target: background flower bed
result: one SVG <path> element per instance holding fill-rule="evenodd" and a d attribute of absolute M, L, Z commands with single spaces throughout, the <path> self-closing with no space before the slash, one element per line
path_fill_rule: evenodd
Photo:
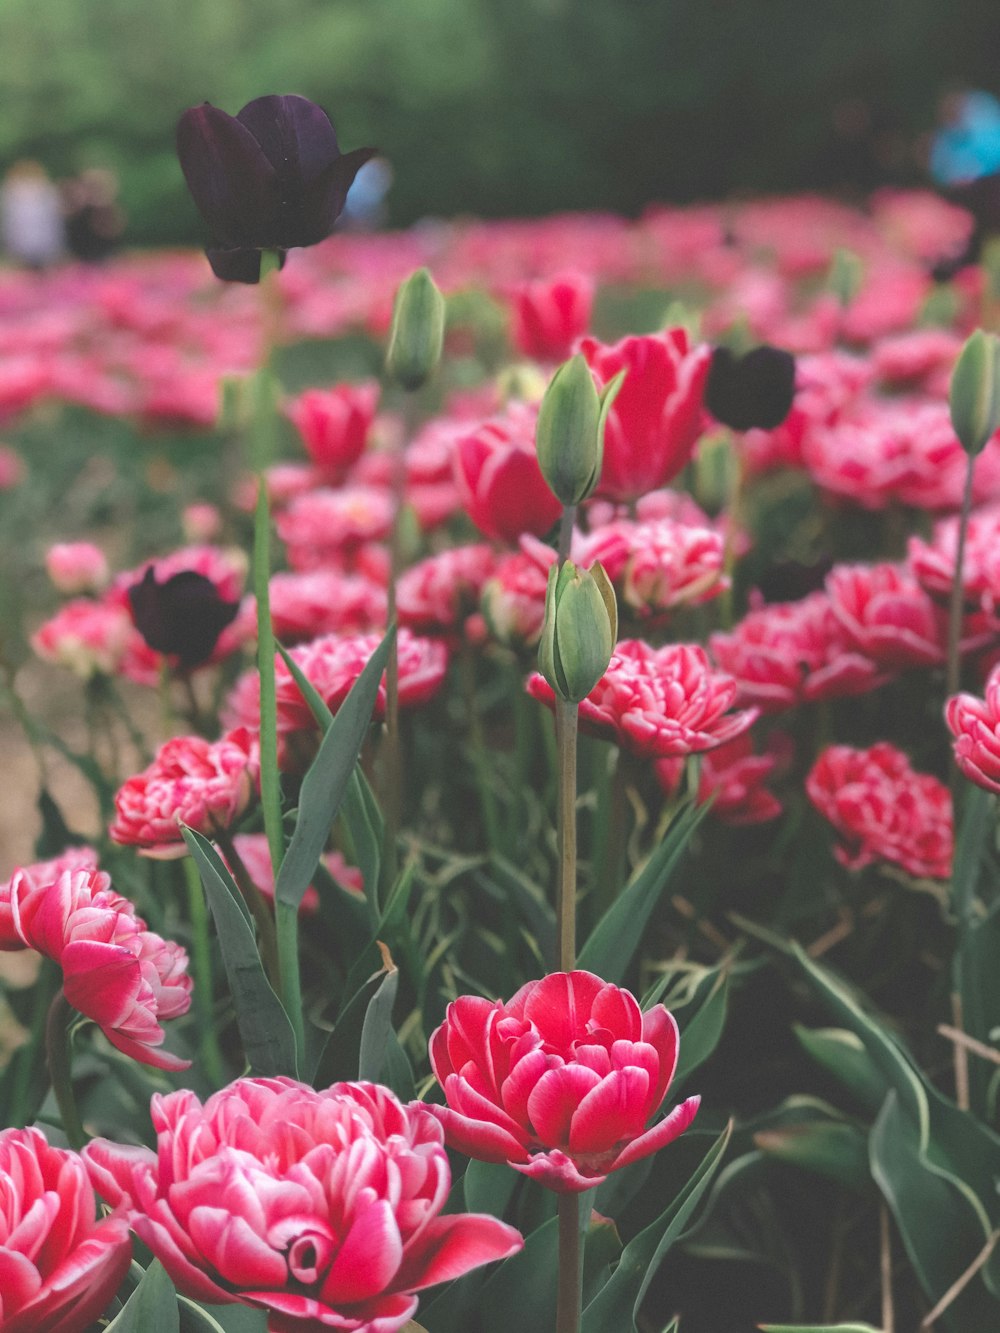
<path fill-rule="evenodd" d="M 954 921 L 942 908 L 949 837 L 926 865 L 898 864 L 930 821 L 922 808 L 894 843 L 878 813 L 900 805 L 900 792 L 869 776 L 859 804 L 870 826 L 846 823 L 851 879 L 832 857 L 832 831 L 804 796 L 806 774 L 831 740 L 863 749 L 890 738 L 920 772 L 948 777 L 939 596 L 947 581 L 947 538 L 932 523 L 957 509 L 964 456 L 949 430 L 944 388 L 963 335 L 978 321 L 989 290 L 978 266 L 939 282 L 931 269 L 963 247 L 970 220 L 927 195 L 878 196 L 870 216 L 810 199 L 652 213 L 638 225 L 603 216 L 463 227 L 407 236 L 338 240 L 294 258 L 283 276 L 279 374 L 286 392 L 378 374 L 394 288 L 415 265 L 429 260 L 449 300 L 448 357 L 428 410 L 451 421 L 412 453 L 411 597 L 400 602 L 416 633 L 437 635 L 454 658 L 447 687 L 409 722 L 405 822 L 419 882 L 415 936 L 400 938 L 403 990 L 396 1026 L 418 1073 L 426 1070 L 421 1044 L 468 977 L 493 997 L 546 969 L 544 894 L 552 879 L 548 718 L 521 690 L 531 651 L 495 644 L 490 625 L 525 630 L 539 599 L 476 598 L 492 553 L 456 577 L 445 556 L 434 580 L 419 560 L 455 546 L 484 547 L 463 511 L 458 445 L 511 394 L 531 399 L 545 380 L 539 366 L 510 367 L 506 312 L 517 282 L 575 268 L 599 286 L 591 328 L 602 341 L 700 318 L 698 336 L 779 343 L 800 353 L 797 403 L 787 424 L 734 445 L 709 423 L 684 485 L 687 526 L 701 532 L 717 589 L 725 545 L 733 562 L 733 590 L 710 600 L 694 578 L 674 608 L 655 578 L 645 601 L 628 527 L 686 517 L 671 493 L 641 501 L 635 517 L 593 507 L 589 540 L 611 531 L 624 554 L 618 576 L 630 637 L 706 642 L 742 684 L 738 703 L 764 709 L 757 754 L 736 754 L 737 774 L 701 827 L 644 940 L 636 987 L 667 978 L 673 1008 L 701 1018 L 702 1143 L 675 1145 L 662 1161 L 663 1192 L 677 1187 L 709 1132 L 737 1114 L 737 1154 L 700 1227 L 660 1271 L 657 1314 L 684 1311 L 684 1328 L 751 1327 L 754 1318 L 878 1317 L 878 1199 L 868 1175 L 865 1138 L 886 1086 L 840 1057 L 864 1041 L 883 1081 L 892 1031 L 910 1044 L 918 1065 L 950 1093 L 952 1047 L 935 1030 L 948 1018 Z M 51 540 L 101 536 L 117 574 L 180 546 L 184 504 L 212 500 L 223 508 L 223 540 L 246 548 L 250 523 L 238 498 L 243 426 L 233 398 L 221 437 L 214 429 L 220 377 L 248 371 L 259 357 L 259 306 L 253 294 L 208 287 L 201 259 L 166 255 L 9 281 L 4 329 L 12 488 L 3 495 L 7 582 L 8 662 L 18 664 L 50 591 L 41 566 Z M 585 920 L 659 842 L 672 802 L 695 775 L 622 758 L 617 784 L 606 741 L 583 741 L 581 823 Z M 289 424 L 283 445 L 291 466 L 271 477 L 299 568 L 349 561 L 352 577 L 381 567 L 362 530 L 386 481 L 378 446 L 393 438 L 395 402 L 386 393 L 368 452 L 353 464 L 355 541 L 344 548 L 345 515 L 307 525 L 293 491 L 328 491 Z M 977 692 L 998 640 L 989 554 L 990 509 L 981 508 L 982 554 L 970 567 L 967 681 Z M 96 722 L 104 797 L 140 766 L 113 694 L 91 680 L 84 701 Z M 156 928 L 185 930 L 170 870 L 103 846 L 107 866 L 125 877 Z M 834 962 L 887 1018 L 873 1036 L 824 974 L 780 958 L 788 936 Z M 178 725 L 156 714 L 157 662 L 135 660 L 125 690 L 151 743 Z M 882 575 L 903 611 L 880 591 L 841 589 L 832 627 L 829 605 L 850 561 L 869 567 L 909 556 L 908 570 Z M 84 1114 L 107 1133 L 139 1123 L 109 1084 L 92 1081 Z M 208 716 L 241 662 L 238 655 L 192 683 Z M 910 1271 L 896 1281 L 900 1327 L 928 1308 Z M 740 455 L 748 475 L 739 496 L 741 537 L 719 521 Z M 976 1285 L 948 1318 L 989 1321 L 993 1299 Z M 986 507 L 998 492 L 993 442 L 977 467 L 977 502 Z M 338 923 L 329 919 L 305 965 L 320 980 Z M 855 1041 L 795 1034 L 830 1022 L 830 1005 Z M 975 1070 L 976 1111 L 994 1120 L 992 1081 Z M 488 523 L 512 504 L 501 485 L 479 498 Z M 61 851 L 58 811 L 47 804 L 44 851 Z M 531 448 L 514 406 L 497 435 Z M 528 539 L 520 572 L 530 586 L 545 558 Z M 65 810 L 71 828 L 98 838 L 83 811 Z M 988 989 L 975 1033 L 990 1040 Z M 761 651 L 746 649 L 747 633 L 764 620 Z M 619 1219 L 626 1235 L 645 1221 L 633 1213 Z M 174 693 L 168 707 L 183 714 L 192 704 Z M 768 622 L 767 605 L 794 605 Z M 341 980 L 352 959 L 341 941 Z M 656 545 L 647 527 L 636 549 Z"/>

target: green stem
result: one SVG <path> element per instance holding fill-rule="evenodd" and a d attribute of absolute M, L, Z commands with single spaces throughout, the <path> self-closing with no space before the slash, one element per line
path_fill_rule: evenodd
<path fill-rule="evenodd" d="M 576 505 L 564 505 L 560 524 L 557 550 L 558 562 L 562 564 L 569 559 L 577 509 Z"/>
<path fill-rule="evenodd" d="M 957 693 L 959 685 L 960 663 L 960 644 L 963 601 L 963 569 L 965 548 L 971 505 L 975 456 L 969 454 L 960 517 L 949 612 L 947 652 L 946 693 L 949 697 Z"/>
<path fill-rule="evenodd" d="M 556 1333 L 579 1333 L 582 1309 L 582 1255 L 583 1249 L 580 1225 L 580 1198 L 578 1194 L 567 1193 L 558 1195 L 558 1271 Z"/>
<path fill-rule="evenodd" d="M 739 525 L 742 520 L 746 468 L 742 442 L 730 432 L 728 441 L 731 454 L 729 485 L 723 552 L 723 570 L 726 584 L 721 595 L 721 623 L 724 630 L 732 629 L 734 621 L 734 604 L 733 581 L 736 559 L 736 543 Z"/>
<path fill-rule="evenodd" d="M 192 959 L 195 984 L 194 989 L 194 1002 L 200 1027 L 199 1042 L 199 1056 L 208 1078 L 217 1088 L 227 1081 L 214 1023 L 213 1002 L 214 994 L 208 916 L 204 894 L 197 868 L 192 858 L 188 855 L 183 862 L 187 891 L 187 903 L 191 929 Z"/>
<path fill-rule="evenodd" d="M 557 698 L 555 702 L 555 723 L 558 764 L 557 830 L 559 870 L 557 905 L 558 931 L 558 969 L 571 972 L 575 966 L 576 946 L 577 841 L 576 834 L 576 794 L 578 705 Z"/>
<path fill-rule="evenodd" d="M 260 737 L 261 795 L 265 828 L 275 878 L 284 855 L 280 783 L 277 749 L 277 721 L 275 667 L 275 646 L 269 604 L 270 552 L 270 512 L 265 478 L 261 472 L 258 483 L 258 495 L 255 522 L 253 559 L 254 588 L 257 604 L 258 668 L 260 679 Z"/>
<path fill-rule="evenodd" d="M 59 1111 L 64 1133 L 71 1148 L 78 1152 L 88 1140 L 79 1115 L 72 1083 L 71 1027 L 75 1014 L 60 987 L 50 1006 L 46 1023 L 46 1054 L 52 1088 Z"/>

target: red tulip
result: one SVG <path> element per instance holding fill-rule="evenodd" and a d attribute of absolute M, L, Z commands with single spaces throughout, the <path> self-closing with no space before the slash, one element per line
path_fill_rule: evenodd
<path fill-rule="evenodd" d="M 582 273 L 566 273 L 552 278 L 521 283 L 513 291 L 511 303 L 512 326 L 511 335 L 516 349 L 525 356 L 543 362 L 562 361 L 570 355 L 574 342 L 587 330 L 594 298 L 594 282 Z"/>
<path fill-rule="evenodd" d="M 312 389 L 305 391 L 289 404 L 288 414 L 298 431 L 313 462 L 324 471 L 338 475 L 357 461 L 363 452 L 374 417 L 379 395 L 379 386 L 373 380 L 358 384 L 341 384 L 328 390 Z"/>
<path fill-rule="evenodd" d="M 81 1333 L 99 1317 L 118 1289 L 131 1261 L 131 1245 L 126 1218 L 120 1212 L 96 1222 L 94 1193 L 83 1162 L 75 1153 L 49 1145 L 41 1131 L 32 1128 L 0 1130 L 0 1330 L 4 1333 Z"/>
<path fill-rule="evenodd" d="M 664 1101 L 677 1062 L 678 1034 L 673 1016 L 660 1004 L 643 1014 L 634 996 L 586 971 L 552 974 L 523 986 L 507 1004 L 465 995 L 449 1005 L 444 1023 L 431 1035 L 430 1061 L 447 1099 L 447 1107 L 429 1106 L 443 1125 L 449 1145 L 481 1161 L 504 1162 L 557 1192 L 581 1192 L 601 1183 L 607 1174 L 653 1153 L 681 1134 L 692 1122 L 701 1099 L 692 1096 L 651 1127 L 648 1123 Z"/>
<path fill-rule="evenodd" d="M 536 411 L 515 404 L 504 416 L 493 418 L 458 439 L 455 455 L 456 480 L 469 516 L 485 535 L 503 541 L 515 543 L 522 533 L 544 536 L 560 518 L 562 505 L 549 488 L 539 468 L 534 442 Z"/>
<path fill-rule="evenodd" d="M 96 1188 L 111 1204 L 123 1206 L 137 1235 L 151 1248 L 183 1295 L 213 1303 L 242 1303 L 266 1310 L 270 1333 L 306 1333 L 330 1327 L 360 1333 L 395 1333 L 410 1321 L 418 1305 L 415 1292 L 521 1250 L 522 1239 L 514 1229 L 487 1215 L 440 1214 L 449 1193 L 450 1171 L 439 1125 L 420 1103 L 403 1107 L 387 1089 L 368 1083 L 342 1083 L 320 1092 L 287 1078 L 237 1080 L 201 1104 L 189 1090 L 152 1098 L 151 1113 L 158 1137 L 157 1152 L 94 1139 L 84 1152 Z"/>
<path fill-rule="evenodd" d="M 689 348 L 686 331 L 678 327 L 656 335 L 626 337 L 614 345 L 604 345 L 592 338 L 583 338 L 579 347 L 602 387 L 624 369 L 627 375 L 610 411 L 605 428 L 603 466 L 597 494 L 627 502 L 667 483 L 688 464 L 702 428 L 702 398 L 712 356 L 709 347 Z"/>

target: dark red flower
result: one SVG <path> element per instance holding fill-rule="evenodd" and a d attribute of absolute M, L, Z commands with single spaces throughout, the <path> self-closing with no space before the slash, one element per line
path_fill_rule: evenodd
<path fill-rule="evenodd" d="M 733 429 L 742 431 L 754 428 L 773 430 L 783 422 L 791 409 L 795 391 L 795 360 L 790 352 L 764 344 L 740 356 L 724 345 L 714 349 L 705 389 L 705 406 L 717 420 Z"/>
<path fill-rule="evenodd" d="M 270 95 L 251 100 L 234 118 L 208 102 L 184 112 L 177 126 L 177 152 L 192 198 L 221 245 L 207 251 L 214 273 L 225 281 L 259 282 L 261 250 L 279 251 L 316 244 L 331 234 L 357 171 L 376 151 L 365 147 L 342 155 L 327 112 L 301 95 Z"/>
<path fill-rule="evenodd" d="M 159 584 L 154 567 L 149 565 L 141 581 L 128 588 L 128 599 L 135 625 L 148 646 L 158 652 L 176 656 L 182 669 L 198 666 L 209 658 L 223 630 L 234 620 L 239 609 L 239 602 L 224 599 L 212 579 L 194 570 L 182 570 Z"/>

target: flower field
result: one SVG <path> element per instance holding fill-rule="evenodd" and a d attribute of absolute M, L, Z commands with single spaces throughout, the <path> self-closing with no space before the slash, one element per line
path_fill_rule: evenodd
<path fill-rule="evenodd" d="M 422 224 L 405 233 L 326 235 L 365 150 L 354 150 L 293 221 L 275 203 L 264 235 L 241 229 L 196 160 L 184 171 L 216 238 L 209 256 L 162 251 L 39 272 L 0 272 L 0 732 L 9 773 L 0 870 L 0 1333 L 150 1328 L 223 1333 L 498 1333 L 517 1320 L 530 1333 L 748 1333 L 752 1330 L 994 1333 L 1000 1322 L 1000 887 L 994 794 L 1000 791 L 1000 343 L 1000 255 L 966 212 L 929 193 L 882 191 L 863 210 L 811 196 L 547 219 Z M 189 111 L 190 149 L 238 120 Z M 239 148 L 266 186 L 267 131 Z"/>

